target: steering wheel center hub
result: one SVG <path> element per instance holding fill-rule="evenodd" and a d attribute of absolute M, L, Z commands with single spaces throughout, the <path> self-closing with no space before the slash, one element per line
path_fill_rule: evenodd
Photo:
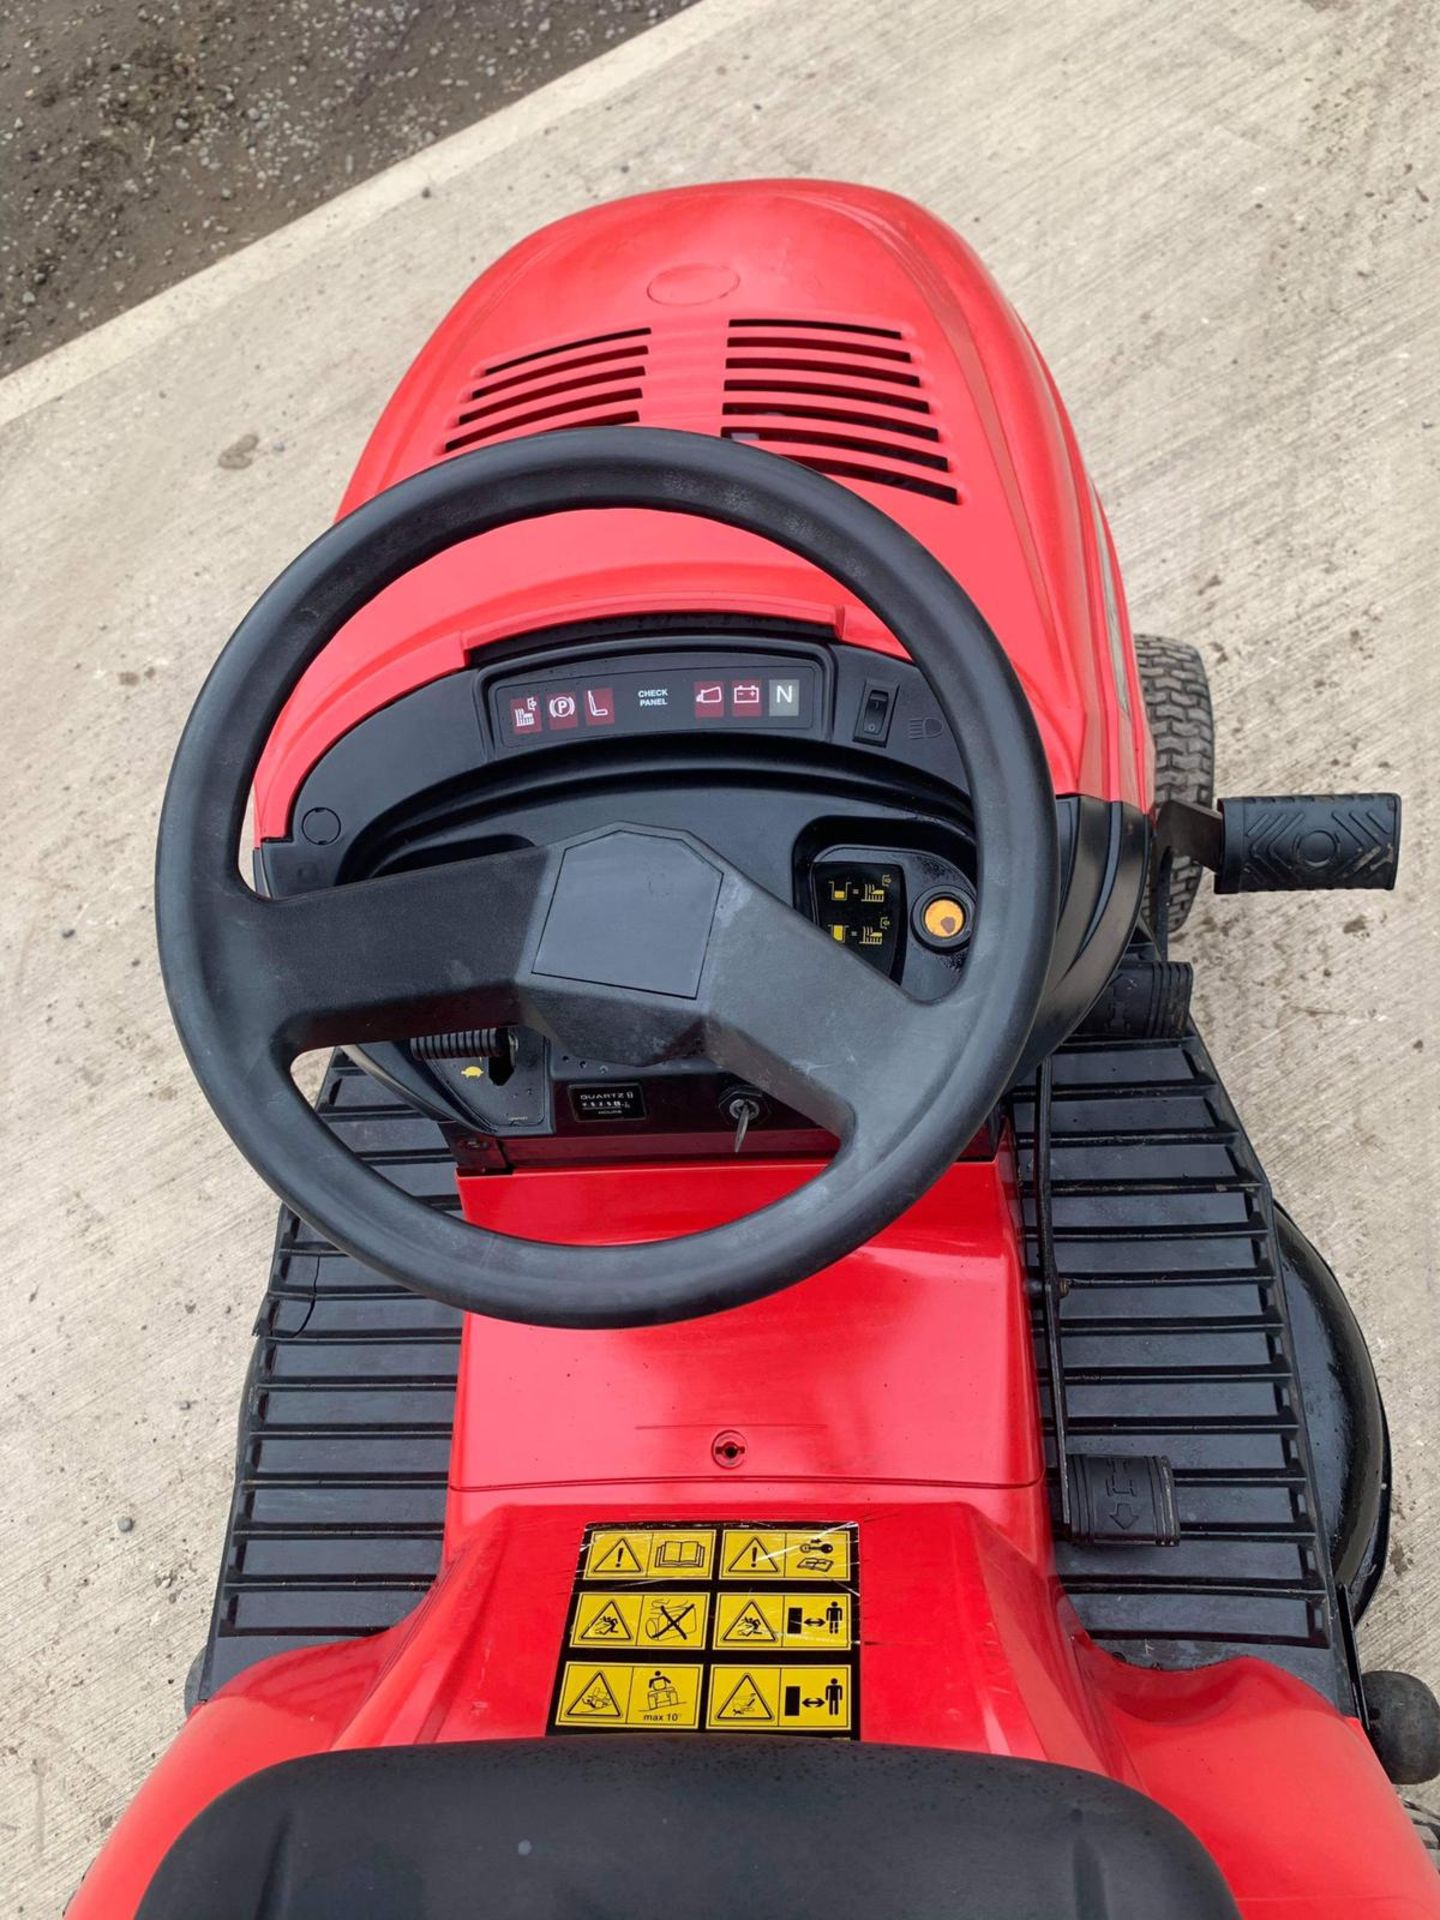
<path fill-rule="evenodd" d="M 682 838 L 618 828 L 565 850 L 534 962 L 535 974 L 695 1000 L 697 996 L 723 877 L 722 870 Z"/>

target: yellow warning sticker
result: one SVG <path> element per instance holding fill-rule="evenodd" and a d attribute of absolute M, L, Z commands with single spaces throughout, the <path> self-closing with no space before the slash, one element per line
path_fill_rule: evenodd
<path fill-rule="evenodd" d="M 564 1667 L 555 1717 L 556 1725 L 586 1730 L 623 1727 L 668 1730 L 697 1729 L 704 1669 L 697 1665 L 569 1662 Z"/>
<path fill-rule="evenodd" d="M 570 1634 L 571 1647 L 612 1646 L 636 1647 L 639 1642 L 639 1612 L 643 1596 L 639 1594 L 610 1594 L 595 1592 L 580 1595 Z"/>
<path fill-rule="evenodd" d="M 641 1528 L 618 1529 L 602 1528 L 593 1531 L 588 1542 L 583 1579 L 590 1581 L 709 1579 L 714 1562 L 715 1529 Z"/>
<path fill-rule="evenodd" d="M 804 1530 L 726 1528 L 721 1545 L 721 1577 L 726 1581 L 764 1581 L 847 1582 L 851 1579 L 850 1530 L 847 1526 Z"/>
<path fill-rule="evenodd" d="M 861 1611 L 859 1529 L 853 1521 L 804 1526 L 771 1517 L 748 1523 L 592 1524 L 583 1533 L 551 1703 L 549 1729 L 555 1734 L 634 1730 L 727 1732 L 751 1730 L 846 1738 L 859 1735 Z"/>
<path fill-rule="evenodd" d="M 852 1643 L 852 1610 L 850 1594 L 746 1592 L 722 1590 L 718 1597 L 713 1645 L 717 1649 L 746 1649 L 750 1648 L 850 1650 Z"/>
<path fill-rule="evenodd" d="M 852 1724 L 853 1669 L 847 1664 L 797 1666 L 775 1665 L 715 1666 L 711 1668 L 707 1727 L 716 1731 L 815 1732 L 848 1732 Z"/>
<path fill-rule="evenodd" d="M 649 1647 L 701 1649 L 705 1644 L 710 1602 L 709 1592 L 656 1593 L 581 1591 L 571 1627 L 570 1644 L 572 1648 L 620 1647 L 643 1650 Z"/>

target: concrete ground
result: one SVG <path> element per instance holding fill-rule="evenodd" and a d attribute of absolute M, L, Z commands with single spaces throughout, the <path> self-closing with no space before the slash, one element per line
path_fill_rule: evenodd
<path fill-rule="evenodd" d="M 50 351 L 390 165 L 653 24 L 689 0 L 335 0 L 26 0 L 9 0 L 0 13 L 0 374 Z"/>
<path fill-rule="evenodd" d="M 409 356 L 471 275 L 517 236 L 567 209 L 644 186 L 759 172 L 850 175 L 923 198 L 980 245 L 1049 356 L 1112 514 L 1137 624 L 1197 641 L 1209 661 L 1220 715 L 1220 782 L 1232 792 L 1397 786 L 1408 798 L 1404 878 L 1396 895 L 1204 903 L 1184 950 L 1200 964 L 1203 1025 L 1282 1197 L 1337 1266 L 1366 1323 L 1389 1403 L 1398 1466 L 1391 1576 L 1363 1631 L 1364 1657 L 1440 1679 L 1440 1319 L 1436 1307 L 1436 971 L 1437 459 L 1435 230 L 1440 15 L 1414 5 L 1096 0 L 1062 9 L 1038 0 L 841 0 L 806 10 L 758 0 L 705 0 L 652 32 L 393 170 L 0 384 L 0 525 L 4 530 L 0 888 L 8 1008 L 0 1243 L 9 1249 L 3 1403 L 0 1869 L 18 1914 L 52 1916 L 179 1717 L 183 1675 L 204 1631 L 229 1480 L 236 1399 L 272 1231 L 273 1203 L 227 1144 L 193 1088 L 166 1017 L 152 952 L 149 889 L 155 819 L 171 749 L 205 667 L 253 595 L 326 520 L 368 427 Z"/>

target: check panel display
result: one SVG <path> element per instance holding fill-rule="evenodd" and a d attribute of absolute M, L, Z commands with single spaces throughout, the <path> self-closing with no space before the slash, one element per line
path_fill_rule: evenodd
<path fill-rule="evenodd" d="M 816 667 L 805 660 L 744 660 L 646 664 L 591 662 L 585 666 L 496 681 L 490 690 L 491 719 L 497 741 L 504 748 L 570 744 L 582 738 L 724 729 L 813 731 L 818 719 L 819 677 Z"/>

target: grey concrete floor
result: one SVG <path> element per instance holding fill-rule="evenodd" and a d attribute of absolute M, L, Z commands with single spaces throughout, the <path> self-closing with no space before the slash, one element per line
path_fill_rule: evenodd
<path fill-rule="evenodd" d="M 1408 802 L 1403 882 L 1396 895 L 1206 902 L 1189 934 L 1207 1037 L 1285 1202 L 1335 1263 L 1366 1323 L 1389 1402 L 1398 1471 L 1391 1576 L 1363 1631 L 1365 1658 L 1440 1679 L 1436 1256 L 1436 979 L 1437 463 L 1435 228 L 1440 15 L 1396 0 L 1350 9 L 1291 0 L 1196 7 L 1183 0 L 975 0 L 794 8 L 757 0 L 702 0 L 700 5 L 0 384 L 1 888 L 7 1002 L 0 1241 L 7 1251 L 0 1556 L 6 1732 L 0 1750 L 0 1873 L 20 1914 L 52 1915 L 179 1718 L 183 1674 L 204 1630 L 229 1481 L 235 1405 L 275 1210 L 202 1106 L 171 1034 L 154 965 L 148 889 L 156 812 L 173 743 L 208 662 L 254 594 L 327 519 L 371 420 L 423 336 L 478 267 L 536 224 L 588 202 L 651 185 L 763 172 L 853 176 L 924 199 L 981 247 L 1051 360 L 1113 520 L 1137 625 L 1195 640 L 1208 658 L 1220 713 L 1220 782 L 1231 792 L 1398 786 Z M 253 434 L 249 465 L 218 457 Z"/>
<path fill-rule="evenodd" d="M 10 0 L 0 12 L 0 374 L 53 349 L 401 159 L 643 30 L 689 0 L 361 0 Z"/>

